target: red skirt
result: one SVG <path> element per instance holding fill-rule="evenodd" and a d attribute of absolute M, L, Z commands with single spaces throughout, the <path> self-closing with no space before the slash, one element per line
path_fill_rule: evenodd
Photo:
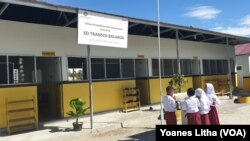
<path fill-rule="evenodd" d="M 210 106 L 211 109 L 209 113 L 209 117 L 211 125 L 220 125 L 219 119 L 216 107 L 214 106 Z"/>
<path fill-rule="evenodd" d="M 188 113 L 187 116 L 188 121 L 188 125 L 201 125 L 202 123 L 201 122 L 201 118 L 199 113 L 198 112 L 196 113 Z"/>
<path fill-rule="evenodd" d="M 177 121 L 175 112 L 165 112 L 164 117 L 165 121 L 166 119 L 166 124 L 169 125 L 177 125 Z"/>
<path fill-rule="evenodd" d="M 199 116 L 201 116 L 201 119 L 202 125 L 210 125 L 211 123 L 210 122 L 209 115 L 207 114 L 203 114 Z"/>

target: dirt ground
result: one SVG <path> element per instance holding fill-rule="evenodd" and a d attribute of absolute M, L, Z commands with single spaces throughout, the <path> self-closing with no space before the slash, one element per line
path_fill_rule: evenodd
<path fill-rule="evenodd" d="M 102 133 L 98 133 L 85 135 L 80 135 L 72 137 L 57 137 L 57 139 L 59 139 L 63 141 L 80 141 L 84 140 L 91 141 L 131 141 L 135 140 L 144 141 L 154 141 L 155 139 L 155 131 L 154 129 L 156 124 L 160 124 L 160 122 L 157 118 L 159 114 L 159 112 L 151 112 L 156 116 L 152 116 L 151 118 L 144 121 L 140 121 L 133 124 L 124 125 L 124 128 L 120 128 L 115 130 Z M 218 111 L 220 119 L 221 124 L 250 124 L 250 105 L 244 104 L 236 104 L 226 96 L 222 97 L 220 97 L 222 104 L 218 107 Z M 52 138 L 51 141 L 53 140 Z"/>

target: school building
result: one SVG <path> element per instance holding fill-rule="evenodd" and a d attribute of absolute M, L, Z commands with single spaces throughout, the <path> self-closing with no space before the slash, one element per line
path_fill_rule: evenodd
<path fill-rule="evenodd" d="M 23 117 L 30 114 L 29 107 L 33 103 L 36 113 L 33 118 L 40 121 L 67 117 L 66 112 L 70 111 L 69 101 L 74 98 L 81 98 L 89 104 L 89 93 L 87 73 L 87 49 L 86 45 L 77 45 L 77 8 L 56 5 L 40 2 L 32 2 L 17 0 L 0 0 L 0 128 L 6 128 L 17 116 L 23 119 L 27 118 L 27 123 L 31 122 L 32 118 Z M 127 17 L 129 24 L 128 35 L 128 46 L 126 49 L 91 46 L 91 61 L 93 84 L 93 102 L 94 112 L 101 112 L 121 109 L 123 105 L 123 89 L 129 87 L 138 87 L 141 93 L 140 97 L 142 105 L 146 105 L 155 104 L 160 102 L 158 75 L 159 75 L 158 65 L 157 24 L 155 21 Z M 161 44 L 163 87 L 164 92 L 167 85 L 173 74 L 178 72 L 178 62 L 180 62 L 181 73 L 184 74 L 187 80 L 183 89 L 184 92 L 188 87 L 204 87 L 206 82 L 212 82 L 215 86 L 217 92 L 226 94 L 229 90 L 228 81 L 231 80 L 232 85 L 236 86 L 235 59 L 235 55 L 234 46 L 250 42 L 250 38 L 242 37 L 195 28 L 165 23 L 161 23 Z M 177 61 L 177 51 L 181 59 Z M 18 112 L 18 108 L 25 109 Z M 115 15 L 119 17 L 124 16 Z"/>
<path fill-rule="evenodd" d="M 244 44 L 235 46 L 236 62 L 236 66 L 238 77 L 238 87 L 241 88 L 246 89 L 244 90 L 250 91 L 249 83 L 250 79 L 250 64 L 249 66 L 250 60 L 250 44 L 248 43 L 249 44 Z"/>

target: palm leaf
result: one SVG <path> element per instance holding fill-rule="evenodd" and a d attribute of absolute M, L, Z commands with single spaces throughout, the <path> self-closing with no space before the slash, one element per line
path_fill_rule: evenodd
<path fill-rule="evenodd" d="M 82 101 L 82 99 L 78 98 L 74 99 L 72 99 L 69 104 L 69 106 L 73 109 L 74 109 L 75 112 L 71 111 L 70 111 L 67 113 L 66 114 L 70 116 L 76 116 L 76 120 L 79 121 L 77 120 L 80 115 L 84 115 L 85 113 L 89 108 L 90 107 L 86 108 L 85 109 L 86 102 Z"/>

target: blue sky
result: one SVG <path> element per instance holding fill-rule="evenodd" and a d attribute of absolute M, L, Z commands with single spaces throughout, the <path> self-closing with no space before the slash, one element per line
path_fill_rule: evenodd
<path fill-rule="evenodd" d="M 238 35 L 250 37 L 250 0 L 190 0 L 160 0 L 160 13 L 161 21 L 164 22 L 187 26 L 191 26 L 204 29 L 212 30 Z M 42 0 L 50 3 L 71 6 L 86 9 L 109 13 L 143 19 L 156 20 L 157 18 L 157 13 L 156 4 L 157 0 Z"/>

